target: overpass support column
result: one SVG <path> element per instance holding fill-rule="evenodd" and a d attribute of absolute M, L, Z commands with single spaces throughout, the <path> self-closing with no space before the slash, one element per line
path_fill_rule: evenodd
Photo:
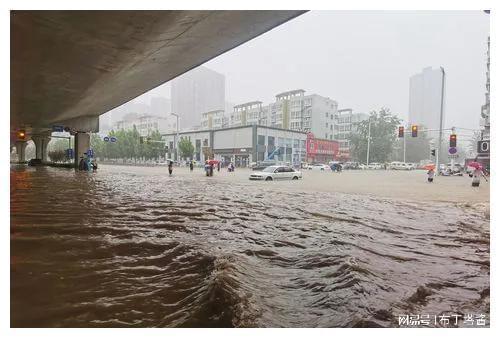
<path fill-rule="evenodd" d="M 49 136 L 43 135 L 34 135 L 33 134 L 32 139 L 35 144 L 36 150 L 36 159 L 40 159 L 43 162 L 47 162 L 47 148 L 51 138 Z"/>
<path fill-rule="evenodd" d="M 27 144 L 27 141 L 17 141 L 15 144 L 17 156 L 18 156 L 18 162 L 24 162 L 26 161 L 25 152 Z"/>
<path fill-rule="evenodd" d="M 77 169 L 81 157 L 85 156 L 84 155 L 90 147 L 90 134 L 88 133 L 82 132 L 78 132 L 75 136 L 74 142 L 75 152 L 74 150 L 75 156 L 75 162 L 74 164 Z"/>

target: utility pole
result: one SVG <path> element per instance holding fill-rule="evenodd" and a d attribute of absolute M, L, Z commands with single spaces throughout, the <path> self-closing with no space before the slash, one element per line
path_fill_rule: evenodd
<path fill-rule="evenodd" d="M 371 132 L 371 117 L 369 117 L 369 122 L 368 135 L 367 152 L 367 158 L 366 163 L 368 167 L 369 164 L 369 158 L 370 148 Z"/>
<path fill-rule="evenodd" d="M 442 142 L 443 124 L 444 99 L 445 74 L 444 68 L 440 67 L 442 74 L 441 98 L 440 113 L 439 134 L 438 140 L 438 144 L 436 148 L 436 170 L 440 171 L 439 170 L 439 158 L 441 147 Z"/>
<path fill-rule="evenodd" d="M 403 163 L 406 163 L 406 137 L 404 132 L 403 135 Z"/>
<path fill-rule="evenodd" d="M 175 116 L 177 120 L 176 124 L 177 130 L 175 143 L 176 151 L 176 161 L 180 162 L 179 155 L 179 115 L 175 113 L 171 113 L 171 115 Z"/>

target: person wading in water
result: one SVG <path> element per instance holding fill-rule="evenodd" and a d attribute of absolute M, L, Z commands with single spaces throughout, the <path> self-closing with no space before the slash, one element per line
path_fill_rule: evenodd
<path fill-rule="evenodd" d="M 173 161 L 169 161 L 168 168 L 169 176 L 171 176 L 173 171 Z"/>

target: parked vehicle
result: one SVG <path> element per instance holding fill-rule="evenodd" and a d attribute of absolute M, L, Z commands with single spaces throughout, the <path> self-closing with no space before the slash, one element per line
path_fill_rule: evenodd
<path fill-rule="evenodd" d="M 309 170 L 326 171 L 331 171 L 331 167 L 325 164 L 311 164 L 313 165 L 309 165 L 307 169 Z"/>
<path fill-rule="evenodd" d="M 286 179 L 297 180 L 302 177 L 302 173 L 289 166 L 274 165 L 266 168 L 261 171 L 251 173 L 249 177 L 250 180 L 263 180 L 267 181 L 278 180 L 284 180 Z"/>
<path fill-rule="evenodd" d="M 372 169 L 376 170 L 383 169 L 383 165 L 379 163 L 377 163 L 373 162 L 375 163 L 371 163 L 368 165 L 368 169 Z"/>
<path fill-rule="evenodd" d="M 392 170 L 413 170 L 415 167 L 415 165 L 410 163 L 399 162 L 395 161 L 390 163 L 389 168 Z"/>

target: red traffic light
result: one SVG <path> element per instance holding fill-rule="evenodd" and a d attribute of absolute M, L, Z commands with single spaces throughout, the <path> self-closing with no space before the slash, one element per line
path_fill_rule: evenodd
<path fill-rule="evenodd" d="M 451 134 L 450 137 L 450 147 L 456 147 L 457 141 L 457 135 L 455 134 Z"/>
<path fill-rule="evenodd" d="M 399 137 L 400 138 L 404 137 L 404 126 L 400 126 L 399 129 L 398 133 Z"/>
<path fill-rule="evenodd" d="M 412 125 L 411 129 L 412 135 L 412 137 L 417 137 L 418 135 L 418 126 L 416 125 Z"/>

